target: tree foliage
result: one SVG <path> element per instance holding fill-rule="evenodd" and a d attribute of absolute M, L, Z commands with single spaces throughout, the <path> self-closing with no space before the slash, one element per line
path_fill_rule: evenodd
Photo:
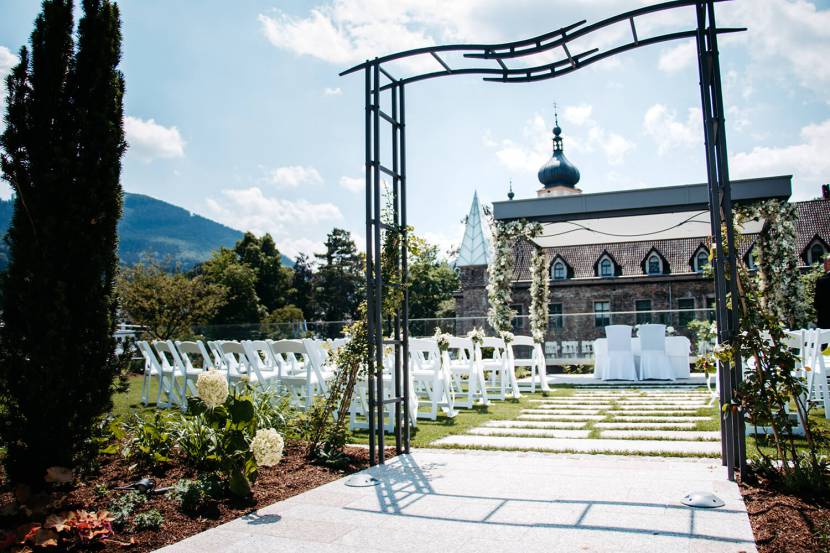
<path fill-rule="evenodd" d="M 259 299 L 266 312 L 270 312 L 288 303 L 292 278 L 292 270 L 281 265 L 281 255 L 269 233 L 259 238 L 247 231 L 241 240 L 237 242 L 233 250 L 240 262 L 254 270 L 256 274 L 255 289 Z"/>
<path fill-rule="evenodd" d="M 440 317 L 446 309 L 446 301 L 451 299 L 453 293 L 459 289 L 460 281 L 457 273 L 446 260 L 439 258 L 438 247 L 424 243 L 417 254 L 412 257 L 409 266 L 409 318 L 429 318 Z"/>
<path fill-rule="evenodd" d="M 226 301 L 227 289 L 222 285 L 205 282 L 204 277 L 198 275 L 192 278 L 177 270 L 171 273 L 164 270 L 162 266 L 155 262 L 137 264 L 122 271 L 117 281 L 119 297 L 122 309 L 134 323 L 141 325 L 156 339 L 163 340 L 182 338 L 189 335 L 193 325 L 203 324 L 210 320 Z"/>
<path fill-rule="evenodd" d="M 313 318 L 315 310 L 313 293 L 314 291 L 314 282 L 313 263 L 306 254 L 299 254 L 296 259 L 294 265 L 291 286 L 291 303 L 303 311 L 305 318 Z"/>
<path fill-rule="evenodd" d="M 124 80 L 118 68 L 121 55 L 120 15 L 117 6 L 106 0 L 85 0 L 75 46 L 72 0 L 45 0 L 30 37 L 31 50 L 25 47 L 20 50 L 20 61 L 7 80 L 6 129 L 1 138 L 3 176 L 15 190 L 15 209 L 8 237 L 10 262 L 5 288 L 4 323 L 0 336 L 0 396 L 4 405 L 0 413 L 0 435 L 7 450 L 4 460 L 10 479 L 40 485 L 47 466 L 73 466 L 97 417 L 110 407 L 111 388 L 118 366 L 113 335 L 116 310 L 114 280 L 117 267 L 117 222 L 122 208 L 121 159 L 126 146 L 122 127 Z"/>
<path fill-rule="evenodd" d="M 325 243 L 326 252 L 315 255 L 319 262 L 315 293 L 317 308 L 317 315 L 323 319 L 331 321 L 352 319 L 356 317 L 358 307 L 364 295 L 365 285 L 363 269 L 363 257 L 358 251 L 350 233 L 343 229 L 335 228 L 327 236 Z"/>
<path fill-rule="evenodd" d="M 223 287 L 226 291 L 225 303 L 218 309 L 210 320 L 210 324 L 244 324 L 257 323 L 267 314 L 256 291 L 257 281 L 257 271 L 252 267 L 240 261 L 234 251 L 226 248 L 221 248 L 213 253 L 211 258 L 200 266 L 199 272 L 207 283 Z"/>

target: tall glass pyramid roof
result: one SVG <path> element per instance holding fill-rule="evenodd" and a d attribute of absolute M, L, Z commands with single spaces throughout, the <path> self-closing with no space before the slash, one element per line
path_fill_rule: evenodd
<path fill-rule="evenodd" d="M 465 266 L 488 265 L 491 259 L 490 231 L 482 212 L 476 191 L 474 195 L 470 210 L 466 220 L 464 235 L 456 262 L 456 266 L 460 267 Z"/>

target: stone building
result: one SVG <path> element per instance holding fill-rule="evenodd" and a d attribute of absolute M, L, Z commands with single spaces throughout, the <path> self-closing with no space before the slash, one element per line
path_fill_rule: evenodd
<path fill-rule="evenodd" d="M 546 352 L 552 357 L 561 357 L 564 341 L 569 355 L 590 356 L 590 341 L 603 336 L 605 325 L 657 322 L 673 326 L 681 334 L 688 334 L 687 324 L 693 319 L 713 319 L 714 291 L 712 281 L 703 275 L 702 270 L 709 261 L 710 240 L 708 222 L 690 219 L 681 232 L 657 234 L 659 239 L 636 238 L 637 229 L 627 229 L 627 238 L 595 237 L 587 232 L 577 235 L 586 241 L 544 248 L 548 264 L 550 280 L 549 330 Z M 459 332 L 474 324 L 482 324 L 481 319 L 464 323 L 466 317 L 487 317 L 487 266 L 490 258 L 473 247 L 485 243 L 488 232 L 476 195 L 467 222 L 464 238 L 456 264 L 460 272 L 461 288 L 456 295 L 457 315 L 460 319 Z M 797 248 L 803 267 L 817 263 L 830 251 L 830 196 L 825 185 L 822 198 L 795 203 L 799 218 L 797 225 Z M 577 186 L 581 173 L 564 156 L 561 130 L 557 124 L 553 130 L 553 154 L 539 171 L 538 178 L 542 186 L 537 193 L 538 197 L 581 194 Z M 517 333 L 529 334 L 530 274 L 531 244 L 519 240 L 515 247 L 515 262 L 512 306 L 519 316 L 513 321 Z M 739 253 L 749 267 L 753 265 L 752 247 L 759 229 L 746 229 L 750 231 L 738 237 Z M 790 181 L 790 176 L 769 179 Z M 508 198 L 513 199 L 512 188 Z"/>

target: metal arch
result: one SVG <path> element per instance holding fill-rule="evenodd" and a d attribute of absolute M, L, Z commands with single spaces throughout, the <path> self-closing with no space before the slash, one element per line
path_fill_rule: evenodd
<path fill-rule="evenodd" d="M 409 386 L 400 383 L 408 383 L 408 323 L 405 113 L 404 92 L 406 84 L 443 76 L 470 74 L 484 75 L 484 81 L 505 82 L 528 82 L 546 80 L 567 74 L 611 56 L 643 46 L 684 38 L 695 38 L 697 46 L 701 99 L 704 126 L 710 214 L 717 252 L 715 260 L 715 287 L 718 309 L 718 334 L 722 343 L 728 343 L 737 332 L 740 313 L 727 307 L 728 296 L 737 297 L 736 264 L 721 79 L 718 57 L 717 35 L 746 29 L 717 29 L 713 4 L 727 0 L 673 0 L 633 10 L 584 27 L 585 20 L 536 37 L 512 43 L 433 46 L 405 51 L 369 60 L 344 71 L 341 76 L 363 70 L 365 75 L 366 259 L 368 346 L 368 403 L 370 464 L 383 464 L 386 421 L 394 428 L 396 453 L 408 453 L 410 448 L 409 419 L 418 413 L 409 413 Z M 390 227 L 381 218 L 381 205 L 385 195 L 381 189 L 381 173 L 392 179 L 392 223 L 402 230 L 400 246 L 393 254 L 401 275 L 401 283 L 385 283 L 381 269 L 382 233 Z M 696 29 L 640 38 L 634 19 L 643 15 L 690 6 L 695 6 L 697 21 Z M 744 420 L 735 410 L 728 409 L 721 421 L 722 460 L 732 481 L 737 468 L 744 475 L 746 464 Z M 600 29 L 626 20 L 630 23 L 632 41 L 605 51 L 594 49 L 572 54 L 568 46 L 570 42 Z M 421 55 L 431 55 L 442 69 L 396 79 L 383 67 L 384 63 Z M 742 379 L 740 360 L 736 359 L 730 364 L 725 364 L 718 373 L 721 406 L 730 406 Z M 511 68 L 504 62 L 556 49 L 563 49 L 564 57 L 551 63 L 533 67 Z M 453 69 L 439 54 L 445 52 L 460 52 L 467 58 L 495 62 L 498 66 Z M 397 313 L 383 320 L 383 293 L 391 286 L 403 287 L 403 301 Z M 382 164 L 380 152 L 380 126 L 384 122 L 392 127 L 392 166 Z M 393 393 L 384 392 L 384 348 L 394 346 Z M 384 92 L 390 92 L 391 114 L 383 111 L 380 101 Z M 393 337 L 384 340 L 384 328 Z M 395 411 L 387 412 L 387 406 L 393 406 Z"/>
<path fill-rule="evenodd" d="M 637 17 L 678 8 L 696 6 L 700 0 L 674 0 L 625 12 L 584 27 L 586 20 L 582 20 L 554 31 L 524 40 L 499 44 L 466 44 L 444 45 L 418 48 L 387 55 L 356 65 L 340 73 L 341 77 L 373 65 L 381 66 L 385 63 L 430 54 L 443 69 L 418 74 L 395 80 L 388 72 L 382 71 L 392 82 L 380 87 L 381 92 L 397 86 L 433 78 L 451 75 L 485 75 L 484 80 L 495 82 L 529 82 L 549 79 L 569 73 L 611 56 L 641 47 L 674 40 L 697 37 L 697 29 L 693 29 L 643 38 L 638 35 L 635 22 Z M 572 54 L 567 46 L 571 42 L 604 28 L 628 20 L 630 25 L 632 37 L 630 42 L 605 51 L 595 48 Z M 517 59 L 544 52 L 561 47 L 565 56 L 553 62 L 530 67 L 507 67 L 505 60 Z M 462 53 L 465 58 L 496 62 L 497 66 L 453 68 L 439 54 L 449 52 Z M 744 31 L 746 28 L 722 28 L 715 31 L 720 34 Z M 711 0 L 716 3 L 729 0 Z"/>

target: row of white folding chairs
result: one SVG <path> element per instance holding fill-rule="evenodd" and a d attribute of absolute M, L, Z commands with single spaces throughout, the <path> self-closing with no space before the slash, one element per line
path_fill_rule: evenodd
<path fill-rule="evenodd" d="M 830 419 L 830 376 L 827 371 L 830 367 L 830 356 L 824 354 L 830 344 L 830 329 L 822 329 L 817 328 L 792 331 L 787 332 L 789 347 L 798 352 L 796 369 L 805 380 L 807 385 L 806 397 L 810 403 L 822 406 L 824 410 L 825 418 Z"/>
<path fill-rule="evenodd" d="M 154 377 L 158 379 L 157 405 L 165 407 L 179 405 L 182 409 L 186 409 L 188 393 L 195 394 L 195 381 L 202 370 L 218 370 L 226 376 L 231 385 L 238 385 L 244 380 L 256 388 L 267 389 L 284 389 L 295 407 L 306 410 L 312 403 L 315 395 L 327 393 L 327 379 L 332 376 L 324 367 L 327 355 L 325 350 L 320 343 L 312 340 L 250 341 L 208 341 L 207 346 L 201 341 L 168 341 L 155 341 L 152 346 L 146 341 L 138 342 L 138 346 L 145 360 L 145 369 L 142 397 L 144 405 L 148 402 L 149 384 Z"/>

